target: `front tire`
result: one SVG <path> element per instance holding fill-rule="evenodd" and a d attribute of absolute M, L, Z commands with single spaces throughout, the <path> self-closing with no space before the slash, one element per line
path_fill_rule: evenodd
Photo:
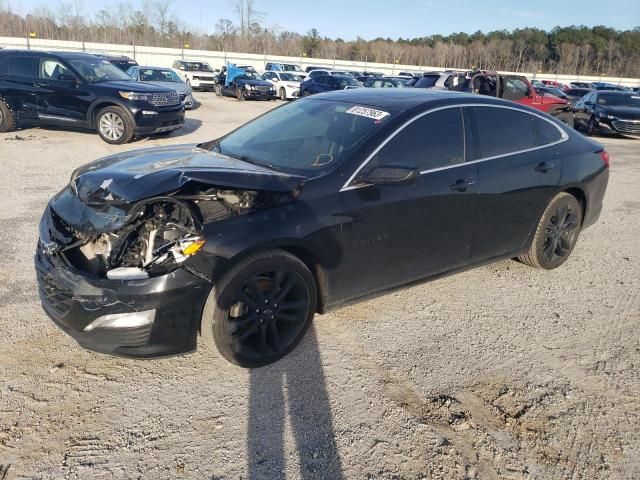
<path fill-rule="evenodd" d="M 220 84 L 216 84 L 214 87 L 214 92 L 216 96 L 221 96 L 222 94 L 222 87 Z"/>
<path fill-rule="evenodd" d="M 243 88 L 237 88 L 236 91 L 236 96 L 237 100 L 242 101 L 244 101 L 246 97 L 245 94 L 245 93 Z"/>
<path fill-rule="evenodd" d="M 552 199 L 542 216 L 535 231 L 534 237 L 528 251 L 525 255 L 518 257 L 520 261 L 533 267 L 547 269 L 553 269 L 563 264 L 569 257 L 575 246 L 581 229 L 583 214 L 583 209 L 579 201 L 571 194 L 562 192 Z"/>
<path fill-rule="evenodd" d="M 96 117 L 96 124 L 97 132 L 104 141 L 110 144 L 123 144 L 128 142 L 133 138 L 134 132 L 134 124 L 132 118 L 123 108 L 116 106 L 109 106 L 99 111 Z"/>
<path fill-rule="evenodd" d="M 4 133 L 12 131 L 15 127 L 15 119 L 13 113 L 2 99 L 0 99 L 0 133 Z"/>
<path fill-rule="evenodd" d="M 317 295 L 315 279 L 307 267 L 300 259 L 283 250 L 271 250 L 252 255 L 231 268 L 211 290 L 203 311 L 201 323 L 201 333 L 203 341 L 209 347 L 215 346 L 223 358 L 232 363 L 247 368 L 263 366 L 276 361 L 291 351 L 303 337 L 315 314 L 317 303 Z"/>
<path fill-rule="evenodd" d="M 280 100 L 285 101 L 287 100 L 287 97 L 285 88 L 281 88 L 279 93 L 280 95 Z"/>

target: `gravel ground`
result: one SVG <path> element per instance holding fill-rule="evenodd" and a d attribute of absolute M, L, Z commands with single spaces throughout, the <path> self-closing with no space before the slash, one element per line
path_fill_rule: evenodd
<path fill-rule="evenodd" d="M 125 146 L 109 146 L 93 134 L 34 129 L 0 136 L 0 479 L 28 478 L 279 479 L 419 479 L 423 478 L 592 479 L 640 478 L 640 350 L 639 323 L 640 202 L 638 198 L 640 142 L 626 139 L 601 139 L 612 155 L 611 177 L 601 221 L 583 233 L 571 260 L 558 270 L 545 272 L 509 260 L 411 287 L 319 316 L 305 340 L 290 356 L 270 367 L 249 371 L 230 366 L 215 353 L 202 348 L 190 355 L 150 361 L 120 359 L 84 351 L 50 322 L 39 307 L 32 261 L 39 217 L 48 199 L 64 185 L 75 167 L 103 155 L 140 147 L 208 140 L 272 107 L 275 103 L 242 102 L 200 93 L 201 108 L 188 113 L 187 127 L 167 138 L 142 140 Z"/>

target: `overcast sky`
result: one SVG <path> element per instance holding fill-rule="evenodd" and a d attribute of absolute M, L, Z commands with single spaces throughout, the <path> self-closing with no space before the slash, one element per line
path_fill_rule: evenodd
<path fill-rule="evenodd" d="M 458 32 L 472 33 L 478 30 L 486 31 L 527 27 L 536 27 L 549 30 L 558 25 L 604 25 L 619 29 L 630 29 L 640 25 L 640 0 L 617 0 L 608 5 L 602 1 L 584 0 L 575 2 L 546 0 L 509 2 L 502 0 L 329 0 L 256 0 L 257 8 L 264 13 L 264 24 L 273 28 L 304 33 L 315 26 L 323 36 L 353 39 L 358 35 L 368 40 L 378 37 L 404 38 Z M 208 32 L 213 32 L 215 22 L 220 18 L 229 18 L 235 22 L 233 2 L 229 0 L 174 0 L 172 8 L 177 17 L 184 23 Z M 14 11 L 23 14 L 40 5 L 46 4 L 55 10 L 61 4 L 53 0 L 0 0 L 0 4 L 8 2 Z M 99 10 L 113 8 L 119 0 L 78 0 L 89 17 Z M 138 0 L 130 0 L 130 4 L 137 8 L 142 2 Z"/>

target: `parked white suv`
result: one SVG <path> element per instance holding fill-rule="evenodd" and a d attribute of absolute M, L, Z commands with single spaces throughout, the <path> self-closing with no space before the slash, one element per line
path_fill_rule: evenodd
<path fill-rule="evenodd" d="M 284 101 L 288 99 L 298 98 L 300 95 L 300 83 L 306 79 L 302 74 L 297 74 L 292 72 L 270 71 L 266 71 L 262 76 L 263 79 L 273 84 L 279 98 Z"/>
<path fill-rule="evenodd" d="M 216 73 L 208 63 L 204 62 L 196 61 L 176 60 L 173 64 L 172 68 L 184 81 L 194 89 L 206 89 L 213 90 L 215 85 Z"/>

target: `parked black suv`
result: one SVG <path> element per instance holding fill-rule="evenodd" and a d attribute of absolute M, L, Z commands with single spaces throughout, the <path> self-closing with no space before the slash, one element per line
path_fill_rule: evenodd
<path fill-rule="evenodd" d="M 151 134 L 167 134 L 181 127 L 184 122 L 184 106 L 175 90 L 137 82 L 105 59 L 94 55 L 82 53 L 3 50 L 0 54 L 0 132 L 6 132 L 18 127 L 49 125 L 96 130 L 103 140 L 111 144 L 124 144 L 134 137 Z"/>

